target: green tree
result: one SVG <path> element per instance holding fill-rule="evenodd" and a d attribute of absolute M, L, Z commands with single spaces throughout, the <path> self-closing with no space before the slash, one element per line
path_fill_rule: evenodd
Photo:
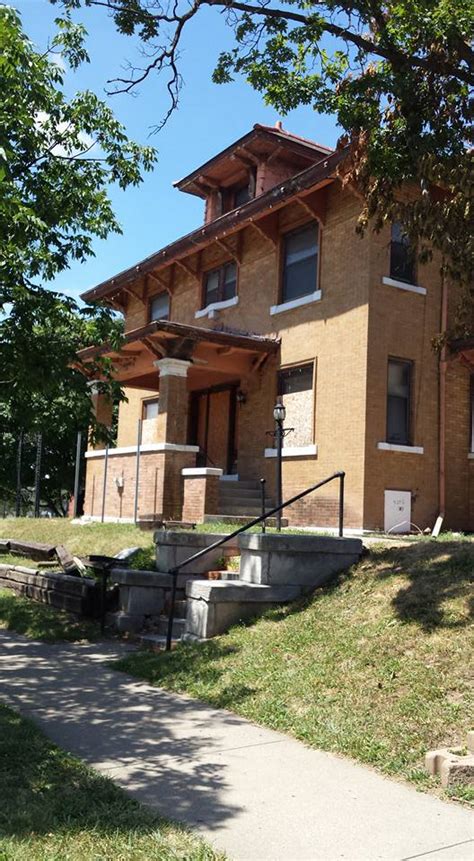
<path fill-rule="evenodd" d="M 92 432 L 106 437 L 106 429 L 95 424 L 86 377 L 81 371 L 76 355 L 78 348 L 106 340 L 118 343 L 123 327 L 111 308 L 79 308 L 75 301 L 43 286 L 68 267 L 72 260 L 83 260 L 93 253 L 93 238 L 105 238 L 112 232 L 121 232 L 107 192 L 110 182 L 123 188 L 140 183 L 142 171 L 151 169 L 155 160 L 155 151 L 130 141 L 109 107 L 92 92 L 80 92 L 68 101 L 63 92 L 64 72 L 53 56 L 59 51 L 73 69 L 88 59 L 84 46 L 85 31 L 67 18 L 58 22 L 58 33 L 48 51 L 39 53 L 23 31 L 18 13 L 10 7 L 0 6 L 0 420 L 1 442 L 0 487 L 11 496 L 15 485 L 15 449 L 20 429 L 30 436 L 44 432 L 45 471 L 51 476 L 45 488 L 50 504 L 60 510 L 64 487 L 70 487 L 76 431 L 92 425 Z M 99 361 L 94 369 L 102 380 L 102 388 L 113 397 L 120 397 L 120 390 L 112 381 L 107 361 Z"/>
<path fill-rule="evenodd" d="M 311 106 L 315 111 L 335 113 L 343 132 L 337 145 L 348 153 L 340 168 L 344 181 L 352 185 L 365 201 L 358 228 L 363 231 L 369 223 L 378 231 L 386 220 L 401 220 L 422 261 L 428 259 L 434 247 L 441 253 L 442 269 L 465 286 L 458 326 L 460 332 L 472 329 L 473 223 L 472 203 L 474 178 L 472 144 L 472 115 L 474 0 L 306 0 L 253 0 L 191 0 L 55 0 L 68 8 L 86 6 L 106 7 L 121 34 L 138 35 L 146 47 L 146 66 L 131 68 L 130 75 L 111 80 L 111 91 L 130 91 L 154 74 L 163 75 L 171 97 L 170 113 L 178 104 L 180 86 L 179 53 L 184 31 L 204 8 L 211 7 L 224 15 L 234 34 L 234 47 L 218 56 L 213 79 L 219 83 L 229 82 L 235 74 L 241 75 L 283 114 L 301 104 Z M 399 189 L 408 184 L 417 191 L 408 201 L 401 198 Z"/>

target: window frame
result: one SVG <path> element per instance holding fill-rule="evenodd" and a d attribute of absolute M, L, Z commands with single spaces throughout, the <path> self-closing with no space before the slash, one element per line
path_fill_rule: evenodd
<path fill-rule="evenodd" d="M 417 285 L 417 278 L 418 274 L 417 269 L 417 264 L 416 251 L 410 247 L 409 241 L 406 245 L 403 242 L 393 239 L 393 228 L 398 224 L 402 228 L 401 222 L 396 221 L 391 222 L 390 229 L 389 258 L 389 276 L 392 280 L 397 281 L 403 284 Z M 399 246 L 404 245 L 412 256 L 411 265 L 410 279 L 405 278 L 393 273 L 392 268 L 392 250 L 395 245 Z"/>
<path fill-rule="evenodd" d="M 165 289 L 164 289 L 148 297 L 148 322 L 159 322 L 159 320 L 170 320 L 171 316 L 171 296 L 169 292 Z M 152 316 L 152 306 L 154 301 L 162 295 L 167 295 L 168 301 L 168 313 L 167 317 L 162 317 L 154 319 Z"/>
<path fill-rule="evenodd" d="M 159 395 L 155 397 L 144 398 L 141 403 L 142 405 L 141 411 L 141 415 L 142 421 L 152 420 L 152 418 L 147 420 L 146 414 L 146 410 L 148 405 L 152 403 L 158 403 L 158 414 L 153 418 L 157 418 L 159 414 L 159 399 L 160 401 Z"/>
<path fill-rule="evenodd" d="M 315 356 L 310 358 L 291 363 L 284 365 L 277 369 L 274 402 L 279 398 L 285 396 L 280 394 L 281 389 L 280 384 L 280 375 L 285 372 L 290 371 L 297 368 L 312 365 L 312 427 L 311 442 L 307 445 L 314 445 L 316 437 L 316 396 L 317 374 L 317 359 Z"/>
<path fill-rule="evenodd" d="M 388 444 L 393 445 L 413 446 L 413 430 L 414 426 L 413 405 L 414 377 L 414 369 L 415 365 L 413 360 L 395 356 L 389 356 L 387 360 L 386 379 L 386 390 L 385 407 L 386 411 L 385 430 L 385 439 Z M 395 440 L 390 438 L 388 425 L 389 417 L 388 401 L 389 397 L 389 368 L 391 363 L 408 366 L 409 371 L 408 386 L 408 395 L 407 399 L 408 403 L 407 415 L 406 440 Z"/>
<path fill-rule="evenodd" d="M 229 258 L 218 265 L 206 270 L 202 274 L 201 285 L 200 310 L 204 310 L 210 306 L 223 302 L 231 301 L 238 296 L 239 284 L 239 272 L 240 268 L 239 263 L 235 258 Z M 223 299 L 223 274 L 226 266 L 231 264 L 235 265 L 236 275 L 235 292 L 233 297 L 227 299 Z M 211 301 L 207 301 L 206 294 L 206 285 L 207 277 L 212 273 L 217 271 L 222 274 L 219 275 L 218 298 Z"/>
<path fill-rule="evenodd" d="M 278 280 L 277 305 L 286 304 L 311 295 L 321 290 L 321 252 L 323 231 L 321 222 L 316 218 L 310 218 L 304 217 L 281 231 L 279 238 L 278 261 Z M 285 259 L 285 246 L 287 238 L 291 234 L 299 232 L 310 226 L 313 223 L 317 230 L 317 255 L 316 280 L 313 290 L 294 300 L 288 299 L 284 297 Z"/>

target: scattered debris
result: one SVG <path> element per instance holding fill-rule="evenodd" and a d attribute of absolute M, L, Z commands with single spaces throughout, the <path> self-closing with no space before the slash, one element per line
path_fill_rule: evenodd
<path fill-rule="evenodd" d="M 55 549 L 54 545 L 49 545 L 35 542 L 31 542 L 14 539 L 8 539 L 6 540 L 9 545 L 9 551 L 13 554 L 21 555 L 39 561 L 46 561 L 54 557 Z"/>
<path fill-rule="evenodd" d="M 129 548 L 125 548 L 118 553 L 114 557 L 115 559 L 123 561 L 127 561 L 134 557 L 141 549 L 140 547 L 133 547 Z"/>
<path fill-rule="evenodd" d="M 81 561 L 76 559 L 63 545 L 56 545 L 55 552 L 57 557 L 62 568 L 65 573 L 74 576 L 81 576 L 81 567 L 85 573 L 85 567 Z"/>
<path fill-rule="evenodd" d="M 443 787 L 447 787 L 455 785 L 474 785 L 474 731 L 469 731 L 467 739 L 467 747 L 458 749 L 450 748 L 441 749 L 430 751 L 425 755 L 425 767 L 429 774 L 434 775 L 439 775 Z"/>

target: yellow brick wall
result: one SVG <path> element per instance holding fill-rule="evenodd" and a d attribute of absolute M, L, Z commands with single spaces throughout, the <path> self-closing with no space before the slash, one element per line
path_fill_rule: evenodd
<path fill-rule="evenodd" d="M 338 470 L 346 470 L 346 526 L 383 529 L 384 489 L 410 490 L 412 494 L 412 520 L 422 528 L 434 523 L 438 510 L 439 362 L 431 341 L 440 330 L 441 286 L 437 259 L 419 268 L 417 280 L 427 291 L 426 297 L 382 284 L 383 277 L 389 274 L 389 229 L 360 238 L 354 230 L 361 205 L 351 193 L 334 184 L 328 191 L 327 219 L 320 235 L 320 266 L 318 287 L 322 290 L 322 301 L 271 316 L 269 308 L 279 302 L 279 249 L 250 225 L 243 231 L 238 280 L 239 305 L 217 313 L 215 320 L 194 316 L 200 305 L 200 287 L 195 279 L 176 266 L 170 316 L 172 320 L 202 327 L 235 329 L 281 337 L 281 355 L 269 357 L 260 370 L 239 380 L 247 402 L 237 406 L 238 473 L 241 479 L 267 478 L 269 496 L 274 492 L 275 459 L 264 458 L 264 449 L 274 444 L 265 432 L 273 428 L 272 408 L 277 394 L 277 368 L 309 361 L 315 361 L 314 416 L 314 442 L 318 447 L 317 456 L 285 458 L 283 468 L 285 498 Z M 474 525 L 474 461 L 468 461 L 469 373 L 455 361 L 448 372 L 447 524 L 463 528 Z M 387 357 L 410 359 L 414 364 L 413 410 L 413 444 L 424 447 L 423 455 L 378 450 L 377 443 L 386 440 Z M 335 526 L 337 517 L 337 487 L 335 482 L 288 511 L 290 521 Z M 127 389 L 128 402 L 120 406 L 118 446 L 134 445 L 142 401 L 157 392 Z M 200 254 L 188 259 L 193 268 L 200 259 L 201 273 L 229 259 L 222 247 L 212 244 Z M 311 219 L 299 204 L 292 202 L 279 213 L 279 227 L 283 231 Z M 147 307 L 138 300 L 130 297 L 126 321 L 127 331 L 147 323 Z M 292 446 L 291 434 L 285 444 Z"/>
<path fill-rule="evenodd" d="M 158 390 L 146 390 L 131 388 L 125 388 L 124 390 L 127 400 L 120 403 L 119 408 L 119 415 L 117 441 L 117 447 L 136 445 L 137 441 L 137 425 L 138 421 L 142 416 L 142 406 L 144 400 L 158 396 Z M 160 442 L 158 438 L 152 439 L 147 426 L 150 422 L 145 422 L 143 430 L 143 442 Z M 158 384 L 158 370 L 157 372 L 157 386 Z"/>

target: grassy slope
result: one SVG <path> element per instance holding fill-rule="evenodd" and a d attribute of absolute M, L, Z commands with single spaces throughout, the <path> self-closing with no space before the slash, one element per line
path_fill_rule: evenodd
<path fill-rule="evenodd" d="M 424 789 L 437 786 L 423 771 L 424 752 L 439 745 L 460 745 L 472 719 L 473 689 L 469 674 L 472 667 L 468 600 L 474 565 L 474 542 L 423 541 L 400 547 L 377 547 L 335 587 L 318 591 L 311 599 L 270 613 L 252 625 L 234 628 L 230 633 L 202 645 L 183 644 L 168 656 L 136 652 L 114 666 L 167 688 L 192 694 L 217 706 L 226 707 L 262 724 L 287 732 L 313 746 L 345 754 L 376 767 L 387 774 L 406 778 Z"/>
<path fill-rule="evenodd" d="M 75 555 L 99 554 L 114 555 L 125 547 L 137 546 L 148 549 L 153 548 L 153 532 L 140 530 L 132 524 L 96 523 L 88 523 L 84 525 L 72 524 L 70 520 L 64 519 L 48 519 L 14 518 L 0 520 L 0 538 L 14 538 L 56 545 L 64 544 L 71 553 Z"/>
<path fill-rule="evenodd" d="M 30 722 L 4 706 L 0 705 L 0 861 L 49 861 L 63 859 L 70 861 L 170 861 L 215 861 L 222 857 L 181 827 L 167 822 L 131 799 L 118 787 L 54 745 Z"/>
<path fill-rule="evenodd" d="M 0 589 L 0 627 L 25 635 L 33 639 L 49 642 L 63 640 L 72 642 L 87 640 L 92 641 L 97 639 L 100 635 L 100 627 L 97 621 L 86 619 L 79 619 L 61 610 L 18 596 L 12 591 L 5 589 Z"/>

